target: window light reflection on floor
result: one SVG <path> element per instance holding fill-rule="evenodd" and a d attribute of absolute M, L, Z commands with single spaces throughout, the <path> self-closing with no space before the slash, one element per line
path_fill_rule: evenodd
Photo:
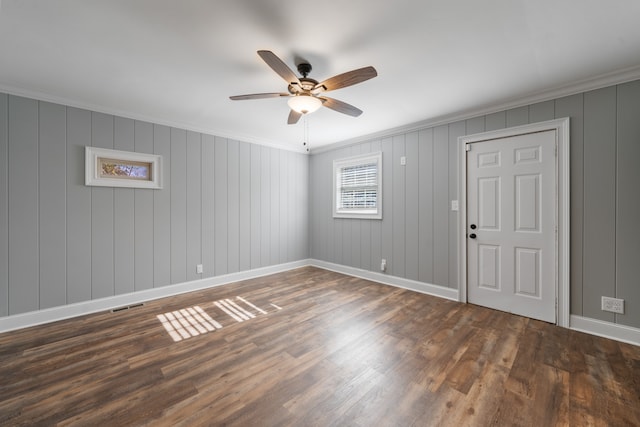
<path fill-rule="evenodd" d="M 195 306 L 158 315 L 157 317 L 171 337 L 175 343 L 176 342 L 220 329 L 222 329 L 222 325 L 216 321 L 204 310 L 199 306 Z M 260 314 L 268 314 L 266 311 L 255 305 L 244 298 L 237 296 L 235 300 L 231 299 L 222 299 L 214 302 L 213 305 L 219 309 L 237 322 L 242 322 L 253 319 Z M 283 309 L 272 303 L 270 305 L 278 310 Z"/>
<path fill-rule="evenodd" d="M 195 306 L 158 315 L 157 316 L 158 319 L 175 342 L 209 332 L 215 331 L 217 329 L 221 329 L 222 325 L 213 319 L 199 306 Z"/>

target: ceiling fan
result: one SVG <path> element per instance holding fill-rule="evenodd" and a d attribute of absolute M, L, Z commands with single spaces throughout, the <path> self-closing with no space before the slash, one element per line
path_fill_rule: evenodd
<path fill-rule="evenodd" d="M 339 100 L 320 95 L 326 92 L 339 89 L 360 83 L 377 76 L 377 72 L 373 66 L 365 67 L 340 74 L 320 82 L 308 77 L 312 69 L 310 63 L 300 63 L 296 68 L 303 77 L 297 77 L 293 71 L 277 56 L 273 52 L 266 50 L 259 50 L 258 54 L 268 65 L 288 83 L 288 92 L 264 93 L 231 96 L 230 100 L 242 100 L 281 97 L 289 97 L 288 104 L 291 109 L 287 123 L 292 124 L 297 123 L 301 116 L 312 112 L 323 106 L 350 116 L 357 117 L 362 114 L 362 110 Z"/>

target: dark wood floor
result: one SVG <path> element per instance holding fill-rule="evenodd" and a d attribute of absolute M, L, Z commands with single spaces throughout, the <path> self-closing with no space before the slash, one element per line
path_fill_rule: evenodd
<path fill-rule="evenodd" d="M 466 305 L 308 267 L 276 275 L 155 301 L 117 313 L 107 312 L 0 335 L 0 425 L 138 425 L 197 426 L 224 425 L 249 426 L 463 426 L 640 425 L 640 348 L 564 329 L 552 325 L 472 305 Z M 190 316 L 197 325 L 189 328 L 170 322 L 171 314 Z"/>

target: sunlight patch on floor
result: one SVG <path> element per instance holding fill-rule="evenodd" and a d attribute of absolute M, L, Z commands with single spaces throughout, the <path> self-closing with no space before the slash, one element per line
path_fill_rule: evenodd
<path fill-rule="evenodd" d="M 199 306 L 195 306 L 158 315 L 156 315 L 173 340 L 176 342 L 196 336 L 222 328 L 222 325 L 213 319 Z"/>
<path fill-rule="evenodd" d="M 195 306 L 158 315 L 157 317 L 173 340 L 175 342 L 208 333 L 222 328 L 222 325 L 215 320 L 199 306 Z M 238 296 L 234 299 L 229 298 L 218 300 L 213 303 L 214 306 L 237 322 L 242 322 L 250 320 L 261 314 L 268 314 L 266 311 L 242 297 Z M 274 304 L 269 304 L 278 310 L 282 310 L 282 308 Z"/>

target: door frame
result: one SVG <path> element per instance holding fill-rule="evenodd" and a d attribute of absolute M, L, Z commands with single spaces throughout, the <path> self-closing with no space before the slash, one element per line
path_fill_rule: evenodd
<path fill-rule="evenodd" d="M 556 222 L 557 226 L 555 243 L 557 256 L 555 277 L 556 303 L 556 325 L 569 328 L 570 310 L 570 133 L 570 118 L 566 117 L 542 122 L 458 137 L 458 193 L 459 197 L 458 234 L 459 243 L 458 248 L 458 257 L 459 301 L 467 304 L 467 223 L 467 194 L 466 181 L 467 177 L 466 144 L 539 132 L 554 130 L 556 135 L 557 152 L 555 169 L 556 173 Z"/>

